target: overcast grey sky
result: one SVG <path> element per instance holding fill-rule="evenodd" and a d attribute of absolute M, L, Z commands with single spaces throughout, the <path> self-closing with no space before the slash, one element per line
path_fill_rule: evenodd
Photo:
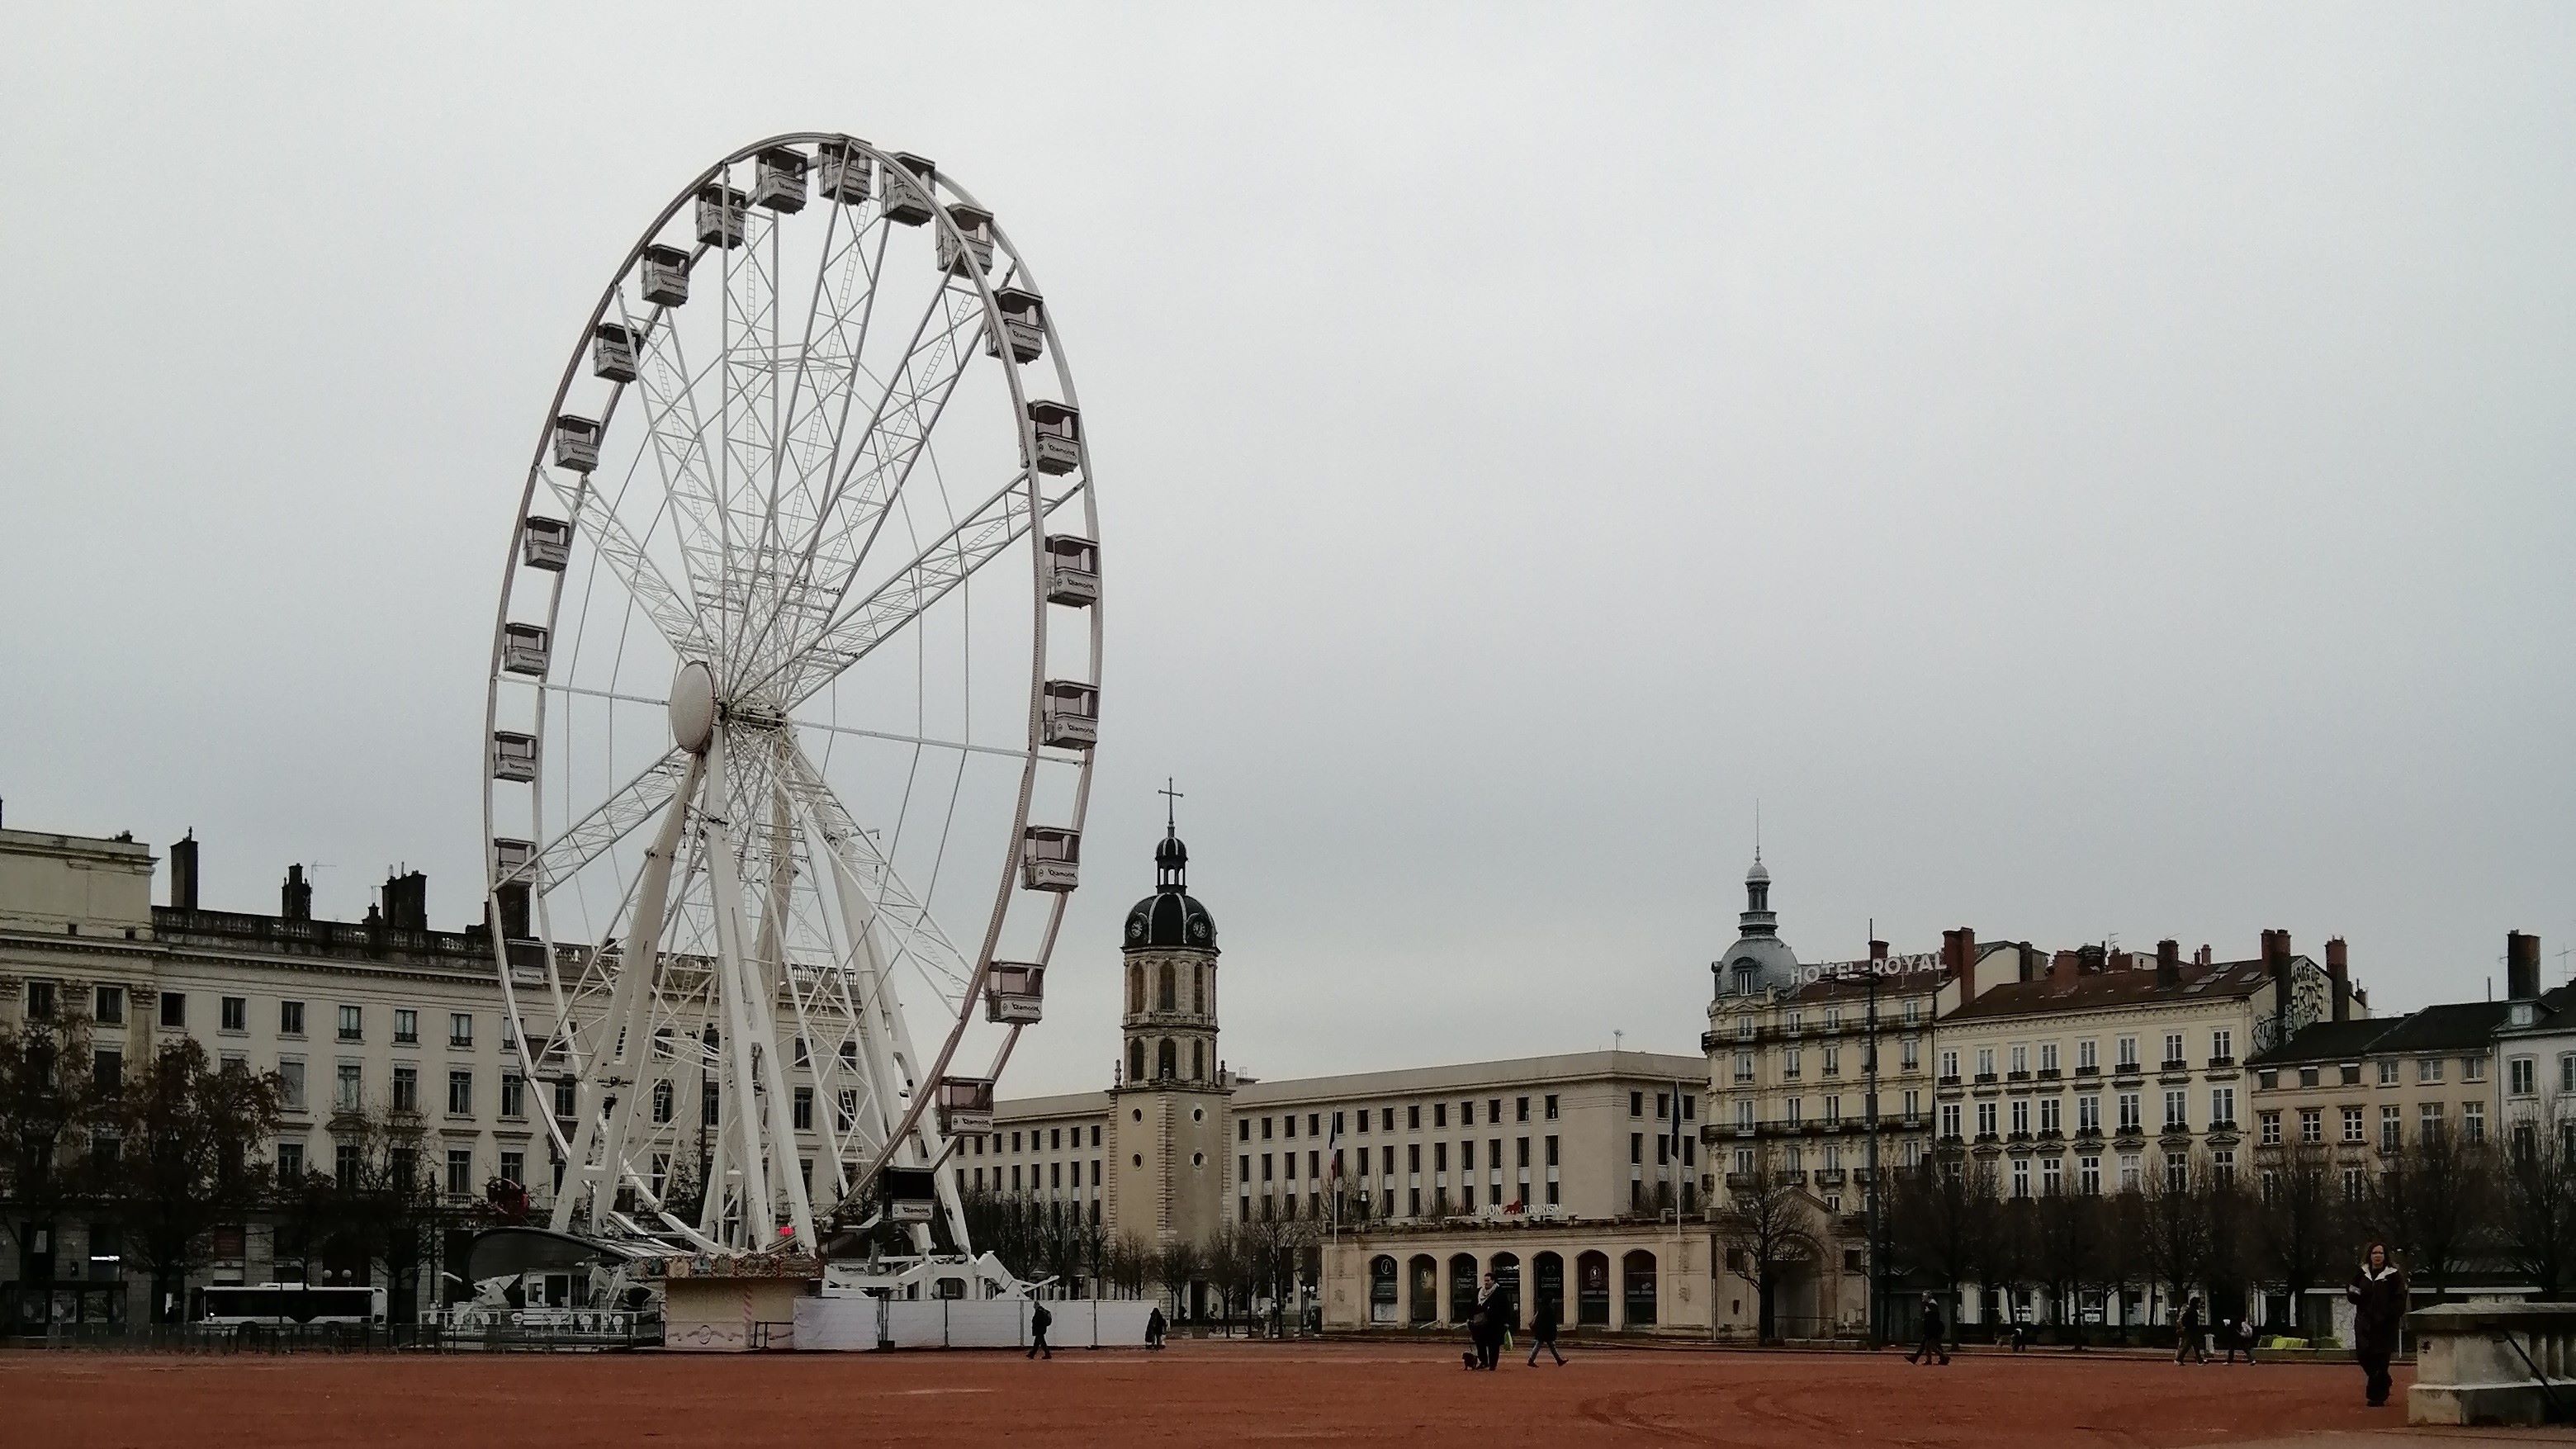
<path fill-rule="evenodd" d="M 1116 921 L 1150 881 L 1163 775 L 1179 777 L 1193 880 L 1224 935 L 1226 1056 L 1262 1076 L 1630 1043 L 1693 1050 L 1714 958 L 1732 938 L 1757 797 L 1785 935 L 1809 958 L 1858 955 L 1871 916 L 1899 951 L 1932 949 L 1947 925 L 2057 946 L 2110 935 L 2246 954 L 2276 925 L 2309 952 L 2339 932 L 2382 1008 L 2482 995 L 2509 927 L 2541 932 L 2555 981 L 2575 940 L 2576 618 L 2576 11 L 2563 6 L 879 8 L 813 7 L 18 7 L 0 31 L 0 787 L 11 827 L 206 839 L 209 904 L 272 910 L 287 861 L 323 862 L 318 909 L 355 917 L 392 863 L 425 867 L 440 923 L 472 917 L 482 689 L 499 568 L 534 432 L 589 305 L 644 221 L 702 165 L 762 134 L 832 128 L 933 156 L 994 206 L 1038 272 L 1082 388 L 1111 566 L 1106 715 L 1084 888 L 1010 1091 L 1100 1086 L 1113 1059 Z"/>

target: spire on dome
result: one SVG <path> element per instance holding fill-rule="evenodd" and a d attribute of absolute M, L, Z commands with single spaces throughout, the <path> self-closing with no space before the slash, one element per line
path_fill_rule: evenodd
<path fill-rule="evenodd" d="M 1167 777 L 1166 787 L 1160 793 L 1167 799 L 1167 836 L 1156 848 L 1157 891 L 1178 893 L 1186 890 L 1187 847 L 1178 839 L 1176 825 L 1176 802 L 1184 793 L 1177 791 L 1171 778 Z"/>

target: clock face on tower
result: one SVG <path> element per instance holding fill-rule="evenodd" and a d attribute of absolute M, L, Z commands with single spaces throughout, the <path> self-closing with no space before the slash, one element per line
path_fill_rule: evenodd
<path fill-rule="evenodd" d="M 1141 940 L 1145 932 L 1145 924 L 1142 920 L 1130 919 L 1127 928 L 1127 934 L 1131 940 Z"/>
<path fill-rule="evenodd" d="M 1207 938 L 1209 931 L 1208 923 L 1204 919 L 1192 921 L 1190 928 L 1190 933 L 1193 939 L 1203 941 Z"/>

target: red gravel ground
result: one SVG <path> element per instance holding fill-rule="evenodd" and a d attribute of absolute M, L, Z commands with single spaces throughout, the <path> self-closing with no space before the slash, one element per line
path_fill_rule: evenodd
<path fill-rule="evenodd" d="M 995 1353 L 761 1355 L 128 1356 L 22 1352 L 0 1355 L 0 1444 L 82 1449 L 88 1446 L 436 1446 L 440 1449 L 671 1445 L 1100 1446 L 1133 1449 L 1293 1440 L 1395 1446 L 1709 1445 L 1753 1449 L 1847 1443 L 2047 1449 L 2070 1445 L 2181 1446 L 2285 1437 L 2310 1431 L 2403 1428 L 2403 1409 L 2366 1410 L 2352 1365 L 2180 1366 L 2146 1359 L 1963 1355 L 1946 1369 L 1907 1366 L 1900 1355 L 1578 1350 L 1569 1366 L 1470 1374 L 1439 1344 L 1264 1345 L 1188 1341 L 1163 1352 L 1067 1350 L 1042 1363 Z"/>

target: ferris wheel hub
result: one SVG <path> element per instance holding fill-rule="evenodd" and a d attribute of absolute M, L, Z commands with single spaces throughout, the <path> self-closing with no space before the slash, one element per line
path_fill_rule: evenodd
<path fill-rule="evenodd" d="M 711 742 L 713 728 L 718 714 L 713 672 L 705 662 L 693 660 L 683 664 L 675 674 L 668 702 L 669 718 L 675 743 L 690 754 L 703 755 Z"/>

